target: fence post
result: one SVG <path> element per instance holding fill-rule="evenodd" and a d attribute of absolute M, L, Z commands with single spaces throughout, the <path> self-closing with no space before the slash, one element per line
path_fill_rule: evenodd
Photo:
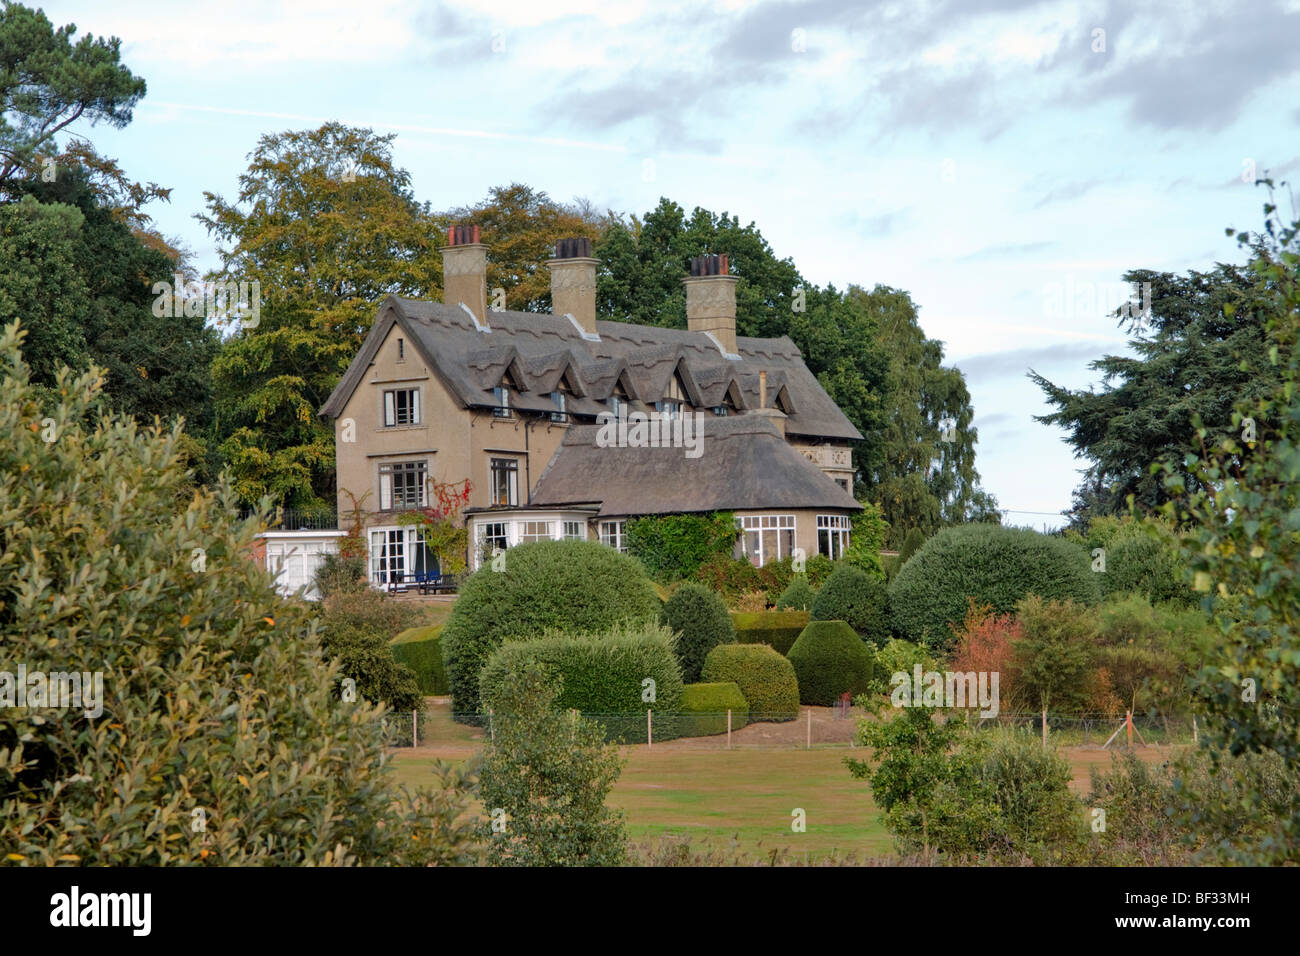
<path fill-rule="evenodd" d="M 572 722 L 571 723 L 571 743 L 575 742 L 576 738 L 576 726 L 578 711 L 575 707 L 571 711 Z"/>
<path fill-rule="evenodd" d="M 1192 725 L 1194 745 L 1198 745 L 1199 741 L 1197 720 L 1195 715 L 1193 712 L 1192 719 Z"/>
<path fill-rule="evenodd" d="M 648 748 L 652 746 L 652 711 L 647 708 L 647 744 Z"/>
<path fill-rule="evenodd" d="M 1047 729 L 1047 710 L 1045 706 L 1042 711 L 1042 745 L 1045 750 L 1048 744 L 1047 739 L 1048 730 Z"/>
<path fill-rule="evenodd" d="M 732 719 L 732 710 L 729 708 L 727 712 L 727 749 L 731 749 Z"/>
<path fill-rule="evenodd" d="M 807 749 L 811 749 L 811 722 L 812 712 L 810 707 L 807 713 Z"/>
<path fill-rule="evenodd" d="M 418 747 L 418 709 L 413 709 L 412 715 L 413 719 L 412 731 L 412 744 L 413 748 Z"/>

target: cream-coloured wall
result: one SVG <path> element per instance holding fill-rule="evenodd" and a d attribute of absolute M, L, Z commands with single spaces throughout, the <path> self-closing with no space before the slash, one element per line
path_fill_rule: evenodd
<path fill-rule="evenodd" d="M 734 512 L 737 518 L 746 516 L 761 515 L 792 514 L 795 518 L 795 546 L 804 550 L 806 558 L 818 554 L 817 516 L 827 514 L 845 514 L 834 510 L 776 509 L 754 510 L 738 510 Z"/>

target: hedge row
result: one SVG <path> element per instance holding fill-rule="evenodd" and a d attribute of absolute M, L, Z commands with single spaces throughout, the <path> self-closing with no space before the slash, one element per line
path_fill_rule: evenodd
<path fill-rule="evenodd" d="M 797 718 L 799 707 L 799 689 L 794 669 L 791 662 L 771 647 L 761 644 L 728 644 L 714 648 L 706 659 L 702 672 L 703 682 L 735 682 L 748 703 L 751 721 L 788 721 Z"/>
<path fill-rule="evenodd" d="M 787 653 L 810 620 L 810 613 L 806 611 L 788 610 L 790 611 L 732 612 L 731 618 L 735 628 L 737 642 L 744 644 L 766 644 L 783 655 Z"/>
<path fill-rule="evenodd" d="M 681 702 L 682 715 L 679 726 L 680 735 L 686 737 L 710 736 L 727 732 L 727 713 L 731 711 L 731 730 L 739 730 L 748 724 L 749 706 L 738 685 L 733 682 L 687 684 L 683 688 Z"/>
<path fill-rule="evenodd" d="M 787 655 L 797 675 L 800 702 L 807 705 L 831 706 L 845 693 L 856 695 L 867 691 L 871 685 L 875 664 L 875 652 L 844 621 L 811 621 Z"/>
<path fill-rule="evenodd" d="M 406 666 L 414 671 L 421 694 L 431 696 L 444 696 L 450 693 L 450 686 L 443 663 L 440 644 L 441 624 L 406 630 L 400 633 L 389 643 L 396 662 Z"/>

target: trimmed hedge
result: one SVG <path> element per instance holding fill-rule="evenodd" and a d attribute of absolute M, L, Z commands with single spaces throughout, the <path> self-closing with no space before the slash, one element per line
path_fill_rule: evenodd
<path fill-rule="evenodd" d="M 884 583 L 859 568 L 846 565 L 837 568 L 816 595 L 811 610 L 811 619 L 821 621 L 844 621 L 862 638 L 880 647 L 889 638 L 888 593 Z"/>
<path fill-rule="evenodd" d="M 990 604 L 995 614 L 1011 613 L 1025 595 L 1035 594 L 1047 600 L 1070 600 L 1087 605 L 1096 605 L 1100 598 L 1100 575 L 1091 571 L 1088 550 L 1063 538 L 1044 535 L 1034 531 L 980 523 L 947 528 L 935 535 L 901 568 L 889 587 L 890 615 L 896 635 L 941 651 L 949 647 L 953 639 L 948 623 L 961 623 L 971 597 L 979 604 Z"/>
<path fill-rule="evenodd" d="M 791 721 L 797 717 L 799 709 L 799 689 L 793 665 L 783 656 L 772 648 L 762 644 L 731 644 L 718 646 L 707 656 L 702 672 L 704 682 L 735 682 L 749 705 L 750 722 L 768 721 L 773 722 Z"/>
<path fill-rule="evenodd" d="M 619 626 L 605 632 L 570 635 L 551 632 L 541 637 L 509 641 L 492 653 L 481 672 L 480 693 L 485 697 L 529 660 L 541 663 L 559 683 L 555 705 L 565 709 L 575 708 L 604 726 L 607 739 L 618 742 L 644 742 L 646 738 L 646 710 L 654 711 L 653 732 L 655 742 L 678 737 L 677 715 L 681 708 L 683 682 L 673 646 L 674 634 L 660 625 L 643 623 L 637 625 Z M 654 680 L 654 702 L 644 701 L 646 679 Z"/>
<path fill-rule="evenodd" d="M 596 541 L 542 541 L 516 546 L 505 553 L 504 570 L 496 572 L 487 564 L 465 581 L 441 636 L 442 657 L 448 675 L 454 716 L 462 722 L 475 722 L 480 709 L 479 676 L 489 654 L 507 640 L 540 636 L 549 630 L 583 634 L 607 630 L 624 621 L 656 621 L 661 603 L 640 562 Z"/>
<path fill-rule="evenodd" d="M 805 629 L 787 655 L 795 670 L 801 704 L 831 706 L 845 692 L 856 695 L 869 690 L 874 673 L 875 653 L 846 622 L 839 621 L 812 621 Z"/>
<path fill-rule="evenodd" d="M 807 611 L 790 610 L 786 611 L 731 612 L 731 618 L 735 629 L 737 642 L 747 644 L 766 644 L 782 654 L 787 653 L 809 621 L 811 614 Z"/>
<path fill-rule="evenodd" d="M 682 668 L 683 680 L 692 683 L 697 682 L 704 659 L 713 647 L 736 641 L 735 630 L 725 604 L 717 594 L 703 585 L 693 582 L 684 582 L 666 602 L 660 616 L 660 622 L 678 634 L 676 653 Z"/>
<path fill-rule="evenodd" d="M 815 592 L 809 583 L 806 575 L 795 576 L 782 593 L 776 604 L 777 610 L 810 610 L 815 596 Z"/>
<path fill-rule="evenodd" d="M 446 696 L 449 692 L 449 683 L 442 659 L 440 640 L 441 624 L 405 630 L 390 641 L 390 647 L 397 662 L 406 666 L 414 672 L 421 693 L 431 696 Z"/>
<path fill-rule="evenodd" d="M 686 684 L 682 689 L 682 715 L 679 726 L 680 736 L 687 737 L 710 736 L 727 733 L 727 711 L 731 711 L 731 730 L 738 730 L 748 724 L 748 703 L 736 683 L 732 682 Z"/>

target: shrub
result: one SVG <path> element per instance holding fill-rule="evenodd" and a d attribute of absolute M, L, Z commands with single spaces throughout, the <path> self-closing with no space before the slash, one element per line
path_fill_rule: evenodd
<path fill-rule="evenodd" d="M 961 627 L 954 629 L 954 642 L 951 660 L 951 670 L 961 673 L 999 673 L 999 706 L 1001 711 L 1011 713 L 1019 711 L 1014 669 L 1015 659 L 1015 642 L 1023 638 L 1023 628 L 1013 615 L 994 615 L 989 605 L 977 606 L 972 598 Z"/>
<path fill-rule="evenodd" d="M 750 722 L 765 721 L 781 722 L 796 719 L 799 708 L 799 689 L 793 665 L 778 652 L 762 644 L 730 644 L 717 647 L 707 656 L 702 672 L 704 682 L 735 682 L 749 705 Z"/>
<path fill-rule="evenodd" d="M 1123 536 L 1106 551 L 1106 571 L 1100 575 L 1102 587 L 1106 594 L 1132 592 L 1144 595 L 1154 603 L 1173 601 L 1186 605 L 1196 604 L 1198 599 L 1188 583 L 1183 580 L 1183 569 L 1178 557 L 1177 542 L 1150 534 Z"/>
<path fill-rule="evenodd" d="M 660 582 L 674 581 L 693 576 L 704 562 L 714 555 L 729 557 L 739 532 L 731 512 L 719 512 L 707 515 L 688 514 L 640 517 L 627 522 L 627 547 L 630 554 L 641 561 L 652 578 Z"/>
<path fill-rule="evenodd" d="M 1098 672 L 1096 649 L 1098 630 L 1095 613 L 1091 609 L 1069 602 L 1044 601 L 1034 594 L 1021 601 L 1017 608 L 1017 619 L 1022 628 L 1022 636 L 1014 642 L 1012 667 L 1015 673 L 1015 682 L 1028 704 L 1043 712 L 1114 712 L 1120 704 L 1110 695 L 1107 675 Z"/>
<path fill-rule="evenodd" d="M 337 553 L 327 553 L 322 559 L 313 576 L 313 585 L 322 600 L 336 593 L 353 593 L 370 590 L 367 571 L 367 562 L 364 555 L 355 555 L 347 556 Z"/>
<path fill-rule="evenodd" d="M 763 579 L 758 570 L 747 560 L 734 559 L 726 555 L 714 554 L 701 564 L 695 575 L 695 579 L 716 592 L 731 606 L 742 594 L 763 589 Z"/>
<path fill-rule="evenodd" d="M 927 539 L 925 534 L 920 528 L 914 527 L 907 532 L 898 555 L 900 565 L 906 562 L 923 547 Z"/>
<path fill-rule="evenodd" d="M 882 582 L 854 566 L 841 566 L 834 571 L 815 597 L 811 611 L 812 620 L 833 620 L 844 621 L 862 638 L 880 647 L 889 637 L 887 590 Z"/>
<path fill-rule="evenodd" d="M 615 749 L 603 743 L 601 728 L 594 722 L 556 711 L 555 683 L 536 662 L 522 661 L 519 670 L 504 674 L 485 699 L 496 713 L 492 738 L 486 747 L 480 773 L 479 797 L 489 815 L 482 825 L 482 836 L 488 846 L 488 862 L 498 866 L 617 866 L 626 856 L 626 831 L 621 815 L 605 804 L 623 766 Z"/>
<path fill-rule="evenodd" d="M 911 680 L 916 665 L 921 665 L 923 672 L 942 669 L 926 648 L 900 639 L 892 639 L 874 653 L 876 658 L 872 681 L 868 691 L 871 694 L 889 696 L 893 689 L 892 679 L 894 674 L 901 672 L 906 673 Z"/>
<path fill-rule="evenodd" d="M 389 639 L 419 623 L 420 612 L 410 604 L 399 600 L 377 589 L 368 586 L 362 591 L 336 593 L 319 603 L 321 620 L 326 626 L 333 625 L 375 632 Z"/>
<path fill-rule="evenodd" d="M 396 661 L 407 667 L 414 673 L 420 692 L 425 695 L 442 696 L 449 694 L 449 685 L 442 659 L 440 640 L 441 624 L 405 630 L 391 641 L 390 648 Z"/>
<path fill-rule="evenodd" d="M 810 705 L 831 706 L 844 693 L 855 695 L 868 690 L 872 680 L 875 656 L 871 648 L 862 641 L 848 624 L 840 621 L 812 621 L 799 637 L 787 655 L 795 670 L 801 703 Z"/>
<path fill-rule="evenodd" d="M 814 591 L 809 583 L 806 575 L 796 575 L 791 582 L 782 593 L 776 604 L 777 610 L 793 609 L 798 610 L 810 610 L 814 597 Z"/>
<path fill-rule="evenodd" d="M 810 620 L 810 612 L 790 610 L 783 611 L 731 612 L 731 616 L 735 629 L 737 642 L 749 644 L 767 644 L 783 655 L 787 653 Z"/>
<path fill-rule="evenodd" d="M 417 613 L 412 608 L 377 590 L 368 587 L 363 592 L 337 592 L 321 603 L 321 646 L 326 655 L 340 663 L 340 679 L 354 680 L 356 692 L 367 700 L 385 703 L 400 713 L 419 709 L 423 702 L 415 672 L 395 659 L 389 645 L 394 636 L 412 622 Z"/>
<path fill-rule="evenodd" d="M 944 529 L 926 542 L 901 568 L 888 589 L 891 622 L 896 635 L 943 650 L 951 644 L 949 624 L 961 621 L 971 598 L 999 614 L 1010 613 L 1022 598 L 1033 593 L 1046 599 L 1071 600 L 1091 606 L 1100 598 L 1098 575 L 1091 571 L 1088 552 L 1078 544 L 1025 529 L 1015 529 L 989 524 L 972 524 Z"/>
<path fill-rule="evenodd" d="M 686 684 L 683 688 L 681 708 L 680 733 L 683 737 L 710 736 L 727 732 L 727 711 L 731 710 L 731 730 L 738 730 L 747 725 L 749 706 L 738 685 L 732 682 Z"/>
<path fill-rule="evenodd" d="M 856 568 L 879 580 L 884 580 L 885 573 L 880 552 L 885 544 L 890 524 L 884 519 L 882 508 L 870 502 L 861 502 L 863 508 L 851 517 L 852 529 L 849 547 L 843 556 L 844 563 Z"/>
<path fill-rule="evenodd" d="M 557 681 L 555 702 L 558 707 L 577 710 L 605 725 L 608 739 L 621 742 L 634 742 L 646 740 L 646 710 L 654 711 L 653 734 L 656 741 L 677 737 L 676 714 L 680 710 L 682 681 L 680 667 L 673 651 L 674 634 L 659 625 L 642 623 L 638 625 L 619 625 L 604 633 L 570 635 L 551 632 L 542 637 L 510 641 L 492 653 L 482 671 L 481 690 L 484 699 L 503 685 L 507 678 L 530 662 L 538 662 Z M 654 691 L 654 701 L 643 699 L 651 685 Z"/>
<path fill-rule="evenodd" d="M 660 622 L 678 634 L 676 653 L 682 669 L 683 680 L 692 683 L 698 680 L 703 661 L 712 647 L 736 641 L 735 631 L 724 602 L 717 594 L 704 586 L 693 582 L 686 582 L 681 585 L 665 604 L 660 617 Z"/>
<path fill-rule="evenodd" d="M 465 580 L 440 639 L 456 720 L 473 721 L 479 709 L 479 675 L 489 654 L 508 639 L 537 636 L 552 628 L 576 632 L 596 632 L 626 621 L 656 620 L 661 603 L 639 562 L 595 541 L 546 541 L 517 546 L 505 553 L 504 571 L 485 566 Z"/>
<path fill-rule="evenodd" d="M 267 511 L 241 522 L 230 485 L 190 489 L 179 426 L 164 430 L 104 412 L 100 369 L 75 377 L 61 370 L 48 407 L 39 409 L 13 324 L 0 337 L 0 648 L 5 662 L 24 662 L 28 671 L 102 674 L 94 700 L 70 707 L 0 707 L 0 861 L 40 866 L 443 865 L 473 862 L 471 831 L 459 821 L 469 805 L 463 781 L 451 775 L 444 790 L 409 794 L 397 786 L 386 764 L 382 710 L 363 701 L 343 705 L 331 696 L 339 670 L 321 657 L 316 607 L 280 597 L 264 567 L 248 559 Z M 53 418 L 57 440 L 47 443 L 41 433 L 41 413 Z M 194 830 L 195 810 L 206 810 L 204 833 Z"/>

